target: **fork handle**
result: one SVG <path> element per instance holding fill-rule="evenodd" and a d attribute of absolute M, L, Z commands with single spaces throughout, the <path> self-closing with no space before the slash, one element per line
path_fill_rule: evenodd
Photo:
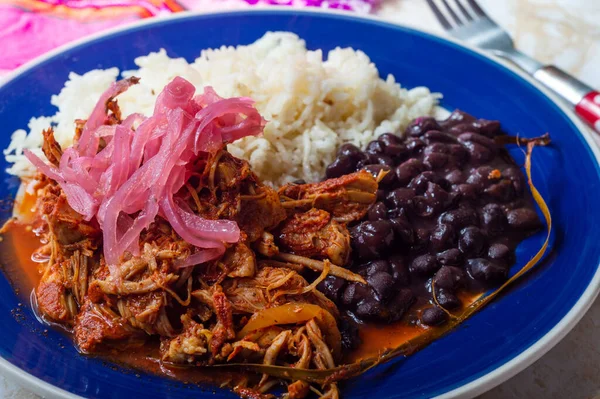
<path fill-rule="evenodd" d="M 586 122 L 594 129 L 600 133 L 600 93 L 562 70 L 554 66 L 548 65 L 540 68 L 533 73 L 533 77 L 535 78 L 571 104 L 578 116 Z"/>
<path fill-rule="evenodd" d="M 600 133 L 600 92 L 596 91 L 591 91 L 585 95 L 583 99 L 575 106 L 575 110 L 578 115 L 593 127 L 596 131 Z"/>

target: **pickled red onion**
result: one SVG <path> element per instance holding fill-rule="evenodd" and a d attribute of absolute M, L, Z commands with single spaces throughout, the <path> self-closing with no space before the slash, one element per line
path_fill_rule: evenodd
<path fill-rule="evenodd" d="M 203 94 L 195 96 L 195 87 L 183 78 L 177 76 L 158 96 L 153 115 L 148 118 L 135 113 L 116 126 L 108 126 L 107 103 L 139 80 L 132 78 L 115 83 L 103 94 L 86 123 L 78 142 L 72 147 L 65 149 L 58 167 L 47 164 L 27 149 L 24 154 L 39 170 L 61 186 L 71 207 L 88 221 L 95 218 L 103 231 L 103 254 L 112 274 L 117 272 L 116 266 L 125 251 L 139 254 L 139 236 L 159 215 L 168 221 L 179 236 L 196 247 L 196 251 L 186 259 L 181 261 L 178 266 L 185 267 L 209 261 L 221 255 L 225 249 L 224 243 L 234 243 L 239 240 L 240 232 L 236 222 L 227 220 L 209 220 L 196 215 L 177 194 L 185 183 L 192 164 L 200 153 L 217 151 L 226 144 L 243 137 L 261 134 L 265 123 L 249 98 L 221 99 L 211 87 L 206 87 Z M 106 143 L 105 147 L 98 152 L 101 139 Z"/>

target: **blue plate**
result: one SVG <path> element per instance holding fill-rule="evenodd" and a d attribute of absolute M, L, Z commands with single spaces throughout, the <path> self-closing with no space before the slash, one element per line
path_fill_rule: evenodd
<path fill-rule="evenodd" d="M 533 136 L 551 132 L 553 146 L 534 151 L 533 178 L 553 213 L 555 230 L 552 251 L 541 268 L 454 332 L 407 359 L 383 366 L 343 386 L 344 398 L 362 398 L 377 392 L 377 397 L 418 398 L 437 396 L 473 396 L 503 381 L 527 366 L 558 342 L 584 314 L 597 294 L 600 280 L 600 247 L 597 243 L 600 215 L 596 200 L 600 197 L 600 172 L 597 159 L 598 151 L 585 129 L 561 106 L 527 77 L 477 51 L 448 40 L 375 20 L 328 12 L 277 10 L 257 10 L 198 15 L 190 14 L 168 19 L 156 19 L 94 37 L 59 50 L 22 68 L 0 88 L 0 147 L 6 148 L 11 131 L 26 126 L 30 116 L 55 114 L 49 100 L 51 95 L 59 92 L 70 71 L 81 73 L 98 68 L 118 67 L 122 70 L 134 68 L 133 58 L 164 48 L 171 55 L 193 60 L 201 49 L 251 43 L 270 30 L 291 30 L 304 38 L 310 48 L 328 50 L 338 46 L 349 46 L 364 51 L 378 67 L 382 77 L 392 72 L 405 87 L 424 85 L 444 94 L 442 105 L 449 109 L 459 108 L 480 117 L 500 120 L 508 133 Z M 25 295 L 16 295 L 6 276 L 0 280 L 0 369 L 36 392 L 56 397 L 82 396 L 104 398 L 144 398 L 235 397 L 226 390 L 208 391 L 152 375 L 140 375 L 115 368 L 101 360 L 79 355 L 67 337 L 53 330 L 44 333 L 30 309 Z M 540 246 L 543 237 L 539 235 L 529 239 L 518 248 L 518 264 L 524 264 Z M 0 198 L 14 195 L 17 183 L 5 175 L 6 183 L 0 189 Z M 518 160 L 523 161 L 522 152 L 517 149 L 512 153 Z M 0 169 L 8 166 L 1 160 Z"/>

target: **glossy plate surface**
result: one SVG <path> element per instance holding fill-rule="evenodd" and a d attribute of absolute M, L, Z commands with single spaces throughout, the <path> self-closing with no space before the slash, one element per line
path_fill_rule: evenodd
<path fill-rule="evenodd" d="M 521 370 L 540 356 L 568 332 L 590 306 L 598 291 L 600 250 L 597 240 L 600 223 L 600 210 L 596 205 L 600 192 L 600 171 L 597 160 L 597 149 L 591 145 L 590 135 L 559 106 L 523 75 L 475 51 L 441 38 L 374 20 L 354 17 L 347 14 L 280 10 L 256 10 L 202 15 L 181 15 L 172 19 L 154 20 L 92 38 L 56 52 L 22 69 L 0 88 L 0 147 L 6 148 L 13 130 L 26 127 L 29 117 L 56 112 L 49 102 L 51 95 L 59 92 L 70 71 L 81 73 L 98 68 L 118 67 L 122 70 L 134 68 L 133 58 L 165 47 L 169 55 L 194 60 L 204 48 L 252 43 L 270 29 L 293 31 L 305 39 L 309 48 L 327 51 L 339 46 L 350 46 L 364 51 L 378 67 L 382 76 L 392 73 L 405 86 L 425 85 L 445 95 L 441 105 L 449 109 L 459 108 L 480 117 L 500 120 L 508 133 L 530 137 L 551 132 L 553 146 L 534 151 L 533 180 L 548 202 L 554 219 L 553 249 L 542 267 L 460 328 L 410 358 L 385 365 L 354 381 L 344 384 L 343 398 L 363 398 L 376 391 L 378 397 L 419 398 L 437 396 L 472 396 L 490 388 Z M 101 360 L 80 356 L 66 336 L 38 324 L 28 305 L 28 293 L 15 294 L 6 276 L 0 277 L 0 370 L 37 391 L 55 397 L 68 397 L 70 393 L 87 397 L 109 398 L 130 398 L 142 395 L 146 398 L 236 397 L 228 391 L 196 388 L 163 378 L 115 369 Z M 522 265 L 537 251 L 544 237 L 540 233 L 518 247 L 518 264 Z M 0 198 L 13 196 L 18 183 L 4 174 Z M 510 152 L 521 162 L 524 156 L 518 148 Z M 1 159 L 0 168 L 8 166 Z"/>

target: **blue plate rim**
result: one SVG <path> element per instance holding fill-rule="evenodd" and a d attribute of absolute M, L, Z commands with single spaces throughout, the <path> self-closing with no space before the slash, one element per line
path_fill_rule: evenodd
<path fill-rule="evenodd" d="M 0 91 L 12 80 L 43 63 L 81 45 L 119 33 L 144 27 L 159 25 L 168 21 L 181 20 L 211 15 L 262 14 L 271 13 L 338 16 L 351 20 L 375 23 L 391 29 L 399 29 L 415 32 L 439 41 L 444 41 L 467 50 L 496 64 L 509 71 L 531 85 L 554 103 L 576 128 L 585 140 L 600 166 L 600 148 L 594 140 L 592 131 L 553 93 L 517 67 L 502 59 L 486 53 L 478 48 L 452 38 L 391 22 L 377 16 L 352 14 L 348 12 L 331 9 L 300 9 L 292 8 L 284 9 L 278 5 L 249 9 L 183 12 L 178 14 L 142 20 L 96 33 L 63 45 L 28 62 L 10 73 L 0 81 Z M 557 324 L 535 343 L 521 353 L 490 372 L 468 383 L 437 396 L 438 399 L 455 398 L 471 398 L 483 393 L 508 380 L 535 362 L 556 345 L 575 327 L 592 305 L 600 293 L 600 263 L 590 282 L 575 304 Z M 0 373 L 21 386 L 43 397 L 66 399 L 74 399 L 81 397 L 42 380 L 26 372 L 0 356 Z"/>

